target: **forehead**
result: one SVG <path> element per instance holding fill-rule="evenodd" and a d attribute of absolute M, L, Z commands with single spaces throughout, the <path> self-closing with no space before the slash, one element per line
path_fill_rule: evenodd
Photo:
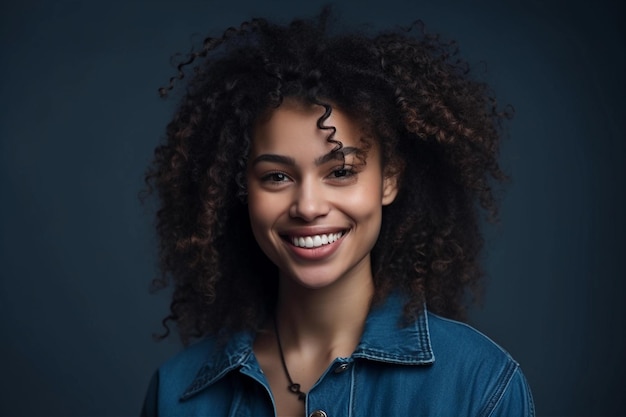
<path fill-rule="evenodd" d="M 339 109 L 333 107 L 329 117 L 322 121 L 320 120 L 325 111 L 324 107 L 317 105 L 311 105 L 292 100 L 286 100 L 283 104 L 256 123 L 253 133 L 251 154 L 256 155 L 268 152 L 277 153 L 302 154 L 308 152 L 318 155 L 328 153 L 338 145 L 329 140 L 332 134 L 332 139 L 340 142 L 345 147 L 365 148 L 364 132 L 358 122 Z"/>

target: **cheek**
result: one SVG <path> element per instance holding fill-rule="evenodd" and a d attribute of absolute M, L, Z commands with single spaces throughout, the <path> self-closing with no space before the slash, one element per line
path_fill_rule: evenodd
<path fill-rule="evenodd" d="M 268 251 L 268 244 L 267 231 L 268 227 L 267 212 L 266 214 L 267 208 L 262 205 L 257 204 L 253 199 L 249 198 L 248 203 L 248 211 L 251 228 L 254 237 L 257 243 L 264 253 L 269 256 Z"/>
<path fill-rule="evenodd" d="M 255 191 L 250 191 L 248 195 L 248 213 L 252 231 L 258 244 L 266 251 L 265 247 L 271 239 L 270 234 L 273 227 L 281 216 L 280 205 L 277 200 L 266 193 Z"/>
<path fill-rule="evenodd" d="M 248 195 L 248 210 L 250 221 L 252 228 L 256 235 L 258 230 L 263 227 L 267 224 L 270 213 L 269 212 L 270 207 L 264 203 L 262 199 L 255 198 L 253 194 Z"/>
<path fill-rule="evenodd" d="M 268 203 L 267 199 L 259 198 L 250 192 L 248 200 L 248 212 L 253 236 L 260 249 L 274 265 L 279 265 L 280 257 L 276 247 L 276 243 L 272 237 L 271 232 L 272 227 L 276 219 L 276 208 L 272 204 Z"/>
<path fill-rule="evenodd" d="M 374 181 L 364 182 L 358 189 L 353 192 L 347 193 L 343 193 L 342 198 L 342 202 L 345 207 L 349 207 L 356 217 L 363 218 L 378 217 L 382 211 L 382 194 L 380 182 Z"/>
<path fill-rule="evenodd" d="M 352 194 L 347 192 L 343 200 L 342 205 L 344 213 L 353 220 L 359 235 L 362 243 L 367 244 L 370 248 L 374 245 L 380 231 L 382 220 L 382 207 L 380 190 L 377 188 L 370 188 L 365 192 Z"/>

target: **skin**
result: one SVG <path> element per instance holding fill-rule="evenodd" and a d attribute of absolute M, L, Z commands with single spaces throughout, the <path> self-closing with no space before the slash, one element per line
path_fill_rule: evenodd
<path fill-rule="evenodd" d="M 326 140 L 331 131 L 319 129 L 316 124 L 324 108 L 288 100 L 255 127 L 247 174 L 249 215 L 253 232 L 260 247 L 279 268 L 279 291 L 276 315 L 287 367 L 294 381 L 300 384 L 304 392 L 308 392 L 335 357 L 349 357 L 358 344 L 374 291 L 373 287 L 370 254 L 380 231 L 383 206 L 392 203 L 397 193 L 397 180 L 384 177 L 377 143 L 372 143 L 367 148 L 365 163 L 357 158 L 358 150 L 364 151 L 363 132 L 357 123 L 336 107 L 323 125 L 336 127 L 335 138 L 343 143 L 345 164 L 330 152 L 336 146 Z M 280 362 L 273 322 L 269 322 L 258 335 L 254 345 L 255 355 L 269 382 L 275 401 L 278 415 L 303 415 L 304 403 L 287 390 L 288 381 Z M 302 248 L 293 244 L 293 238 L 319 236 L 317 245 L 331 234 L 331 240 L 342 234 L 335 242 L 315 248 Z"/>

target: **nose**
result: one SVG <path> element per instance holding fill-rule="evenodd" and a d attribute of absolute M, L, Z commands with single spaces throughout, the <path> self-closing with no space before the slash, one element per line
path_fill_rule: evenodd
<path fill-rule="evenodd" d="M 310 222 L 320 217 L 327 215 L 330 209 L 330 205 L 325 195 L 323 185 L 318 183 L 314 180 L 307 179 L 301 182 L 295 191 L 293 200 L 290 208 L 289 213 L 292 218 L 299 218 L 307 222 Z"/>

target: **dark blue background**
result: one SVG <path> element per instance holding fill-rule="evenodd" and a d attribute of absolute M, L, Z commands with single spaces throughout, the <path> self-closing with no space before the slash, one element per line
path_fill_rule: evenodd
<path fill-rule="evenodd" d="M 180 348 L 176 339 L 156 344 L 150 339 L 167 309 L 167 294 L 149 296 L 148 285 L 156 270 L 155 244 L 150 207 L 140 205 L 136 196 L 142 188 L 142 175 L 175 103 L 157 99 L 156 89 L 175 73 L 168 60 L 176 52 L 186 52 L 203 37 L 257 15 L 285 21 L 294 16 L 311 16 L 320 9 L 321 1 L 260 3 L 235 0 L 226 2 L 2 2 L 0 13 L 1 54 L 0 75 L 0 358 L 0 415 L 132 415 L 138 412 L 149 377 L 157 365 Z M 532 386 L 539 415 L 621 415 L 626 409 L 623 393 L 625 337 L 625 171 L 625 87 L 624 8 L 619 1 L 582 2 L 500 1 L 399 1 L 360 2 L 339 0 L 336 9 L 346 22 L 383 28 L 423 18 L 429 30 L 459 40 L 462 52 L 473 64 L 488 63 L 484 78 L 492 84 L 501 102 L 514 104 L 517 112 L 503 149 L 503 163 L 513 179 L 503 201 L 501 223 L 488 231 L 489 288 L 483 309 L 474 312 L 472 323 L 510 351 L 521 364 Z"/>

